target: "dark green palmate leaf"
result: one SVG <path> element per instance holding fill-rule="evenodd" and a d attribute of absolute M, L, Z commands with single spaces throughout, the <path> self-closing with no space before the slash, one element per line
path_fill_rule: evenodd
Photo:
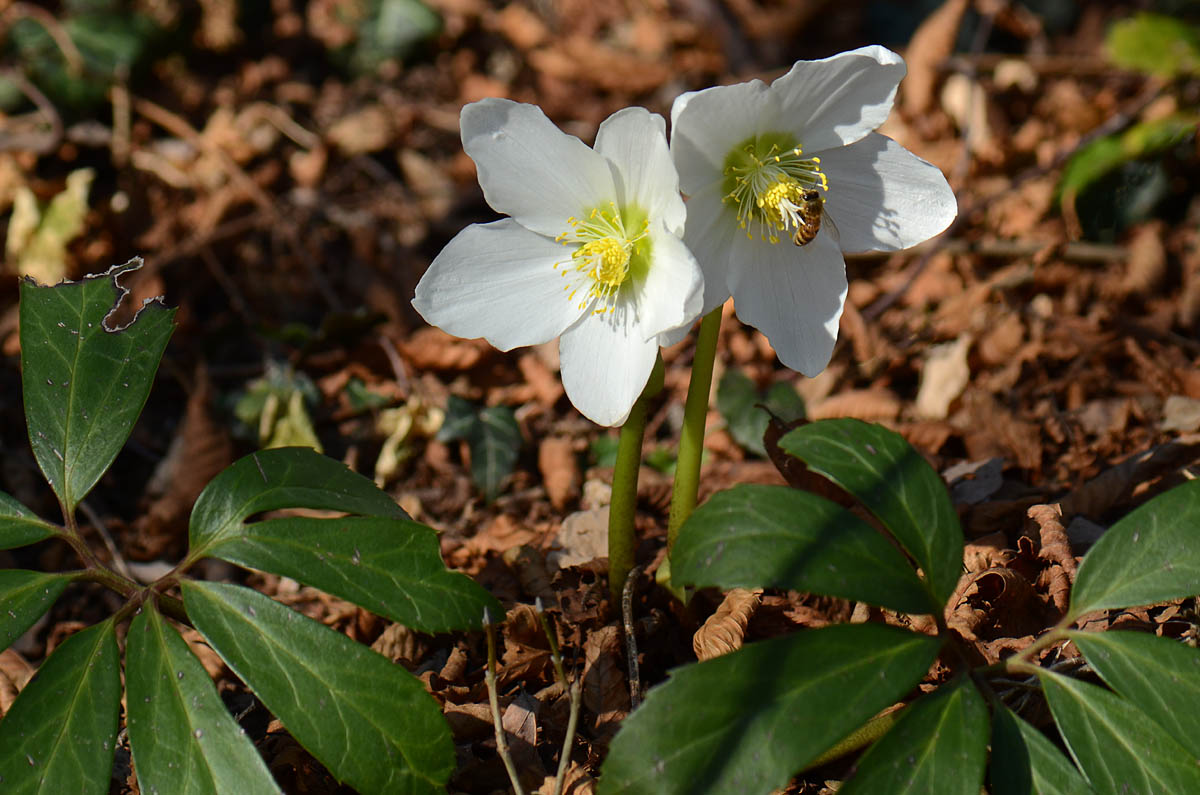
<path fill-rule="evenodd" d="M 175 630 L 148 604 L 132 622 L 127 638 L 126 659 L 127 724 L 140 790 L 180 795 L 210 793 L 276 793 L 280 791 L 255 748 L 226 709 L 204 667 Z"/>
<path fill-rule="evenodd" d="M 47 659 L 0 722 L 0 787 L 6 793 L 38 793 L 42 795 L 108 793 L 118 724 L 121 690 L 117 644 L 113 624 L 107 621 L 81 631 L 65 640 Z"/>
<path fill-rule="evenodd" d="M 156 302 L 145 305 L 127 327 L 116 331 L 107 319 L 119 299 L 117 277 L 142 265 L 137 258 L 102 275 L 45 288 L 27 280 L 20 284 L 20 323 L 22 343 L 22 382 L 29 439 L 40 469 L 68 512 L 88 493 L 122 448 L 148 396 L 162 353 L 172 332 L 174 311 Z"/>
<path fill-rule="evenodd" d="M 1162 494 L 1139 507 L 1110 527 L 1088 553 L 1081 564 L 1071 595 L 1068 622 L 1086 613 L 1109 608 L 1120 608 L 1200 595 L 1200 481 L 1189 481 Z"/>
<path fill-rule="evenodd" d="M 520 452 L 521 440 L 520 430 L 512 410 L 503 406 L 490 407 L 480 410 L 469 402 L 452 395 L 448 401 L 445 420 L 436 437 L 441 441 L 465 440 L 470 451 L 472 480 L 490 502 L 498 495 L 505 479 L 511 473 Z"/>
<path fill-rule="evenodd" d="M 4 492 L 0 492 L 0 549 L 9 549 L 34 543 L 50 536 L 55 532 L 55 528 L 38 517 L 19 502 Z"/>
<path fill-rule="evenodd" d="M 891 795 L 978 795 L 984 776 L 989 735 L 988 711 L 984 700 L 968 676 L 960 678 L 919 699 L 904 711 L 897 722 L 863 757 L 853 778 L 838 791 L 846 794 L 887 792 Z"/>
<path fill-rule="evenodd" d="M 850 419 L 838 419 L 815 422 L 792 431 L 782 437 L 779 444 L 782 449 L 857 498 L 895 537 L 922 569 L 935 602 L 940 606 L 948 599 L 957 584 L 962 568 L 962 532 L 943 481 L 924 459 L 900 435 L 880 426 Z"/>
<path fill-rule="evenodd" d="M 739 485 L 714 495 L 688 518 L 672 552 L 672 577 L 675 582 L 704 587 L 735 588 L 778 587 L 863 601 L 910 613 L 940 612 L 943 606 L 935 604 L 908 561 L 882 534 L 846 510 L 813 494 L 782 486 Z"/>
<path fill-rule="evenodd" d="M 61 594 L 70 580 L 69 575 L 51 574 L 21 570 L 0 570 L 0 651 L 6 649 L 42 616 L 47 612 Z"/>
<path fill-rule="evenodd" d="M 498 602 L 468 576 L 445 569 L 434 530 L 412 521 L 369 517 L 322 519 L 294 517 L 260 522 L 246 526 L 241 533 L 209 548 L 209 554 L 245 566 L 287 576 L 355 603 L 368 610 L 424 632 L 437 632 L 480 627 L 485 608 L 494 616 L 504 614 Z"/>
<path fill-rule="evenodd" d="M 189 557 L 193 559 L 207 555 L 209 546 L 237 536 L 245 530 L 244 521 L 254 514 L 286 508 L 322 509 L 371 516 L 408 519 L 403 510 L 370 480 L 350 470 L 342 463 L 305 448 L 279 448 L 256 452 L 242 458 L 223 471 L 208 484 L 195 503 L 190 519 L 189 538 L 191 547 Z"/>
<path fill-rule="evenodd" d="M 250 589 L 232 585 L 188 581 L 183 584 L 184 601 L 190 618 L 220 656 L 284 723 L 294 736 L 338 778 L 364 793 L 430 793 L 443 791 L 454 765 L 453 743 L 439 707 L 415 677 L 369 649 Z"/>
<path fill-rule="evenodd" d="M 646 793 L 654 795 L 716 793 L 751 795 L 782 787 L 794 773 L 905 693 L 924 675 L 940 648 L 938 639 L 879 624 L 835 625 L 754 643 L 719 658 L 676 669 L 667 682 L 651 690 L 644 704 L 624 722 L 603 765 L 600 793 Z"/>
<path fill-rule="evenodd" d="M 993 712 L 990 782 L 992 795 L 1090 795 L 1092 791 L 1078 769 L 1039 731 L 1005 707 L 1000 707 Z"/>
<path fill-rule="evenodd" d="M 1040 669 L 1038 673 L 1050 708 L 1071 754 L 1095 790 L 1101 793 L 1138 793 L 1142 795 L 1177 795 L 1181 793 L 1200 793 L 1200 760 L 1163 729 L 1130 703 L 1102 687 Z"/>
<path fill-rule="evenodd" d="M 1200 759 L 1200 651 L 1173 640 L 1133 631 L 1110 631 L 1106 632 L 1070 632 L 1070 637 L 1105 683 L 1161 726 L 1196 757 Z"/>

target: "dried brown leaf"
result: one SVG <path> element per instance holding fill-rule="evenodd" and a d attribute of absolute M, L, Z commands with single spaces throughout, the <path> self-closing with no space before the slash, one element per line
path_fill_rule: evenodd
<path fill-rule="evenodd" d="M 748 624 L 760 603 L 761 590 L 734 589 L 726 593 L 720 606 L 693 635 L 693 648 L 698 660 L 702 661 L 716 657 L 741 648 Z"/>

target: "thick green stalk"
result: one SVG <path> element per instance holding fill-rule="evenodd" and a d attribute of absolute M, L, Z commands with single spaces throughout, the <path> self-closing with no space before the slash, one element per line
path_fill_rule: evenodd
<path fill-rule="evenodd" d="M 681 526 L 694 510 L 697 500 L 700 466 L 716 349 L 722 309 L 718 306 L 703 318 L 698 333 L 690 383 L 686 400 L 684 418 L 679 445 L 668 524 L 668 551 L 673 547 Z"/>
<path fill-rule="evenodd" d="M 616 462 L 614 467 L 610 511 L 608 545 L 610 590 L 615 604 L 619 602 L 625 582 L 633 565 L 636 542 L 634 530 L 638 477 L 641 463 L 642 445 L 646 421 L 646 403 L 661 390 L 663 382 L 663 367 L 660 355 L 644 390 L 637 400 L 620 432 Z"/>

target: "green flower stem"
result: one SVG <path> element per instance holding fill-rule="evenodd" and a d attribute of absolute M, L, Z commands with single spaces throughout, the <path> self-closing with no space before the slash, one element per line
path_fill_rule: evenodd
<path fill-rule="evenodd" d="M 902 710 L 894 710 L 876 716 L 804 767 L 805 771 L 813 769 L 872 744 L 881 738 L 897 721 Z"/>
<path fill-rule="evenodd" d="M 620 431 L 616 462 L 614 467 L 610 511 L 608 545 L 610 590 L 614 604 L 619 603 L 625 582 L 633 565 L 636 542 L 634 530 L 638 477 L 641 463 L 642 445 L 646 421 L 646 403 L 661 390 L 663 382 L 663 363 L 659 355 L 646 386 L 632 408 L 628 418 Z"/>
<path fill-rule="evenodd" d="M 703 318 L 698 333 L 679 446 L 668 525 L 668 551 L 673 547 L 681 526 L 693 511 L 696 505 L 704 436 L 722 308 L 718 306 Z"/>

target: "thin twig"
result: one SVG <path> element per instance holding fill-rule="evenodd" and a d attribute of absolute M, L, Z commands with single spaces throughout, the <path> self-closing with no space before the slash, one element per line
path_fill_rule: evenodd
<path fill-rule="evenodd" d="M 638 662 L 638 652 L 633 623 L 633 601 L 634 583 L 641 573 L 641 566 L 634 566 L 630 571 L 623 588 L 621 603 L 624 632 L 626 640 L 631 709 L 636 709 L 640 703 L 641 698 L 640 677 Z"/>
<path fill-rule="evenodd" d="M 53 14 L 45 9 L 29 3 L 17 2 L 10 5 L 0 17 L 0 39 L 6 34 L 10 26 L 22 18 L 33 19 L 41 25 L 56 43 L 68 65 L 68 71 L 73 78 L 82 74 L 85 64 L 82 55 L 67 32 Z"/>
<path fill-rule="evenodd" d="M 544 611 L 541 599 L 539 596 L 535 601 L 535 608 L 550 646 L 551 658 L 558 680 L 568 694 L 570 705 L 568 723 L 554 785 L 553 795 L 562 795 L 565 778 L 569 765 L 571 752 L 576 731 L 581 699 L 581 688 L 579 682 L 570 683 L 566 674 L 558 644 Z"/>
<path fill-rule="evenodd" d="M 111 556 L 113 564 L 118 573 L 132 582 L 138 581 L 119 552 L 112 537 L 109 533 L 105 524 L 101 518 L 86 501 L 81 501 L 77 506 L 93 525 Z"/>
<path fill-rule="evenodd" d="M 496 649 L 494 629 L 489 613 L 485 607 L 483 621 L 487 641 L 488 657 L 485 678 L 493 720 L 497 751 L 503 762 L 516 795 L 525 795 L 507 744 L 500 711 L 496 681 Z"/>
<path fill-rule="evenodd" d="M 10 69 L 0 70 L 0 77 L 8 81 L 30 100 L 37 109 L 37 113 L 44 117 L 50 128 L 47 132 L 18 133 L 14 134 L 0 131 L 0 150 L 7 151 L 28 150 L 40 154 L 46 154 L 56 149 L 63 137 L 64 130 L 61 118 L 53 104 L 45 94 L 19 71 Z"/>

